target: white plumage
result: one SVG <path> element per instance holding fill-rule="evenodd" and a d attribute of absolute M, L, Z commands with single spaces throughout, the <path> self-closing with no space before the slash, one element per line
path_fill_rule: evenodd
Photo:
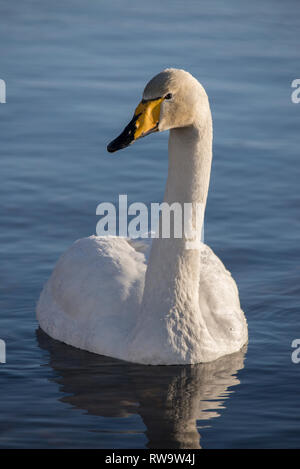
<path fill-rule="evenodd" d="M 187 364 L 212 361 L 224 355 L 238 351 L 247 341 L 247 324 L 240 306 L 238 291 L 233 278 L 209 247 L 199 242 L 197 249 L 186 249 L 185 239 L 154 239 L 147 264 L 147 257 L 141 244 L 124 238 L 91 236 L 77 241 L 59 260 L 49 280 L 42 291 L 37 308 L 37 316 L 41 328 L 52 337 L 81 349 L 129 361 L 146 364 Z M 173 97 L 170 101 L 162 102 L 158 130 L 170 130 L 169 149 L 169 170 L 164 201 L 170 204 L 176 201 L 182 204 L 188 202 L 206 204 L 210 174 L 211 160 L 212 128 L 209 104 L 205 91 L 196 79 L 182 70 L 168 69 L 156 76 L 146 86 L 143 98 L 149 100 L 171 92 Z"/>

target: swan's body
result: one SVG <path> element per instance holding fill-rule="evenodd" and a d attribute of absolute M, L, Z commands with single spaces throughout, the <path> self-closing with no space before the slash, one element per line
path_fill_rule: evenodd
<path fill-rule="evenodd" d="M 188 364 L 211 361 L 239 350 L 248 341 L 247 324 L 240 306 L 238 291 L 233 278 L 209 247 L 199 242 L 195 249 L 186 249 L 186 238 L 154 239 L 152 245 L 147 266 L 145 253 L 124 238 L 98 237 L 93 236 L 78 241 L 61 257 L 42 293 L 37 308 L 38 319 L 42 329 L 52 337 L 79 348 L 129 361 L 147 364 Z M 200 203 L 205 207 L 209 184 L 212 150 L 212 125 L 208 99 L 200 83 L 185 71 L 169 69 L 154 77 L 145 88 L 143 104 L 138 107 L 134 119 L 124 131 L 109 147 L 110 152 L 127 146 L 132 140 L 144 135 L 140 131 L 170 130 L 169 149 L 169 169 L 164 201 L 168 203 Z M 174 94 L 169 103 L 160 96 L 170 95 L 170 91 Z"/>

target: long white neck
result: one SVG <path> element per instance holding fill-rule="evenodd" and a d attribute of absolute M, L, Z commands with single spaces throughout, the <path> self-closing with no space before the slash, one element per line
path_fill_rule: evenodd
<path fill-rule="evenodd" d="M 161 325 L 161 321 L 165 321 L 167 317 L 174 316 L 174 325 L 175 329 L 179 328 L 178 321 L 184 310 L 187 319 L 192 325 L 192 316 L 198 313 L 199 304 L 198 298 L 200 267 L 200 255 L 197 249 L 186 249 L 186 242 L 184 238 L 178 239 L 171 235 L 171 239 L 159 238 L 153 240 L 145 281 L 145 285 L 140 319 L 145 322 L 150 321 L 153 328 L 153 319 L 158 321 L 158 329 Z M 181 204 L 188 203 L 201 203 L 205 208 L 209 184 L 212 153 L 212 128 L 210 112 L 205 127 L 193 126 L 171 130 L 169 140 L 169 167 L 164 200 L 169 204 L 176 202 Z"/>
<path fill-rule="evenodd" d="M 196 126 L 185 127 L 171 130 L 169 140 L 169 166 L 164 201 L 170 204 L 177 201 L 181 204 L 188 203 L 201 203 L 205 207 L 208 191 L 210 176 L 212 152 L 212 129 L 211 120 L 209 117 L 204 128 L 200 128 Z"/>

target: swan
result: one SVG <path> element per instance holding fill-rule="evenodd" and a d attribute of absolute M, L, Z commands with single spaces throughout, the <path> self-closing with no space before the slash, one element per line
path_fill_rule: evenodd
<path fill-rule="evenodd" d="M 198 364 L 213 361 L 220 357 L 239 351 L 248 340 L 247 322 L 240 305 L 238 289 L 230 273 L 210 248 L 199 240 L 192 249 L 187 249 L 185 236 L 178 238 L 171 235 L 170 239 L 160 236 L 153 239 L 148 261 L 147 256 L 140 245 L 121 237 L 92 236 L 78 240 L 61 256 L 50 278 L 43 288 L 37 306 L 37 318 L 41 329 L 51 337 L 77 348 L 131 362 L 150 365 Z M 108 151 L 113 152 L 129 146 L 136 140 L 153 132 L 169 130 L 169 163 L 164 202 L 169 203 L 198 203 L 205 207 L 209 187 L 212 153 L 212 121 L 208 97 L 202 85 L 189 73 L 183 70 L 170 68 L 161 72 L 149 81 L 144 90 L 142 101 L 138 106 L 131 121 L 120 135 L 107 146 Z M 194 228 L 199 231 L 202 227 L 198 225 Z"/>

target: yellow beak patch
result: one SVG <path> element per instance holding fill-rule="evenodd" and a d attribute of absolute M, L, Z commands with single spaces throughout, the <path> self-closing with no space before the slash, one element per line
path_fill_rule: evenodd
<path fill-rule="evenodd" d="M 136 129 L 134 133 L 134 138 L 135 140 L 146 135 L 151 132 L 155 131 L 158 127 L 160 114 L 160 109 L 163 98 L 159 98 L 154 100 L 148 101 L 141 101 L 137 107 L 134 115 L 136 119 L 135 126 L 136 124 Z"/>

